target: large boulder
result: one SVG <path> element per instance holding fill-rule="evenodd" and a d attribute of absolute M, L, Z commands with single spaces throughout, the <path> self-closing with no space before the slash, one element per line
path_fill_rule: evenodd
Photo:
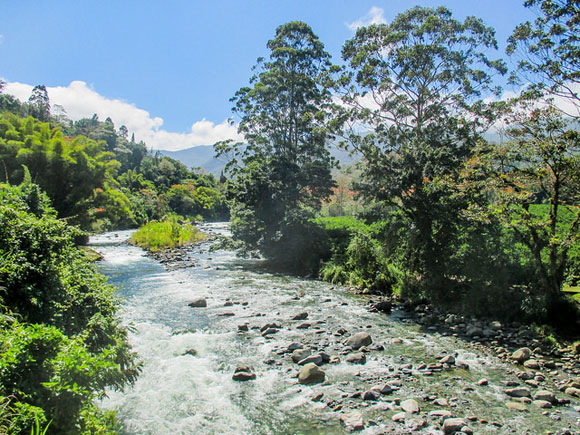
<path fill-rule="evenodd" d="M 325 372 L 321 369 L 314 363 L 309 363 L 304 365 L 300 371 L 298 379 L 300 384 L 309 385 L 320 383 L 324 382 L 325 378 Z"/>
<path fill-rule="evenodd" d="M 366 332 L 359 332 L 349 337 L 345 342 L 346 345 L 351 347 L 356 350 L 364 346 L 370 345 L 372 343 L 372 339 L 370 335 Z"/>

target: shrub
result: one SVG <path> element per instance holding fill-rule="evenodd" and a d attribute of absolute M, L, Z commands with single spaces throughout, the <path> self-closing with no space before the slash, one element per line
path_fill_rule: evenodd
<path fill-rule="evenodd" d="M 176 216 L 172 216 L 161 222 L 151 222 L 145 225 L 135 232 L 131 237 L 130 242 L 152 252 L 169 249 L 194 243 L 204 240 L 205 235 L 194 226 L 187 223 L 181 224 Z"/>

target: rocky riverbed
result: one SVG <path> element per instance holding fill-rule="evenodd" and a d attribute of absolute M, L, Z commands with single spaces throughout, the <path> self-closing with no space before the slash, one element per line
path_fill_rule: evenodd
<path fill-rule="evenodd" d="M 131 341 L 144 361 L 144 373 L 131 392 L 113 393 L 101 406 L 119 411 L 127 433 L 341 433 L 357 431 L 370 434 L 391 433 L 459 434 L 464 433 L 579 433 L 580 399 L 579 359 L 574 349 L 561 350 L 545 347 L 528 329 L 517 324 L 503 325 L 496 321 L 480 321 L 439 313 L 427 305 L 406 309 L 368 296 L 354 296 L 345 289 L 314 281 L 266 273 L 253 262 L 241 261 L 230 252 L 208 252 L 208 244 L 191 248 L 165 262 L 166 270 L 135 247 L 125 247 L 119 256 L 105 244 L 94 247 L 104 255 L 103 271 L 113 277 L 125 300 L 125 321 L 134 325 Z"/>

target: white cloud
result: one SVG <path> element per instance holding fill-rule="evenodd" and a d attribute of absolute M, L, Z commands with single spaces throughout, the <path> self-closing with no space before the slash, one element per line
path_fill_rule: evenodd
<path fill-rule="evenodd" d="M 112 99 L 102 96 L 82 81 L 74 81 L 65 87 L 46 87 L 52 106 L 59 105 L 64 107 L 69 118 L 73 120 L 90 117 L 96 113 L 102 121 L 108 117 L 114 121 L 116 128 L 124 124 L 130 132 L 134 132 L 137 140 L 143 140 L 149 148 L 168 150 L 178 150 L 200 145 L 210 145 L 218 141 L 231 138 L 237 140 L 241 139 L 237 133 L 237 126 L 229 124 L 227 120 L 218 124 L 204 119 L 193 123 L 189 132 L 182 133 L 176 132 L 170 132 L 161 128 L 164 122 L 161 117 L 152 117 L 148 111 L 138 108 L 133 104 L 116 99 Z M 23 101 L 27 101 L 33 89 L 31 85 L 15 82 L 11 82 L 6 85 L 5 92 L 14 96 Z"/>
<path fill-rule="evenodd" d="M 360 27 L 362 27 L 374 24 L 386 24 L 386 20 L 384 16 L 384 10 L 379 7 L 373 6 L 365 16 L 351 23 L 347 24 L 347 27 L 353 31 L 355 31 Z"/>

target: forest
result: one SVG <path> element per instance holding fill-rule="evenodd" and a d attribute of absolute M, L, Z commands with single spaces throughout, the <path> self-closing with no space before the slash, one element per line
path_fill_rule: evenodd
<path fill-rule="evenodd" d="M 550 324 L 562 330 L 578 331 L 577 306 L 570 294 L 578 290 L 580 267 L 578 241 L 580 218 L 579 190 L 578 73 L 578 6 L 575 2 L 528 1 L 525 6 L 538 7 L 541 13 L 536 22 L 518 25 L 509 39 L 507 53 L 518 67 L 509 72 L 505 60 L 488 56 L 497 46 L 494 30 L 473 16 L 458 22 L 446 8 L 429 9 L 417 7 L 397 16 L 391 23 L 362 27 L 343 45 L 341 66 L 333 65 L 322 43 L 307 24 L 294 21 L 277 28 L 276 37 L 268 42 L 269 57 L 257 64 L 249 86 L 241 88 L 232 99 L 245 142 L 224 141 L 216 145 L 217 154 L 233 156 L 228 168 L 233 233 L 245 253 L 258 253 L 279 267 L 317 276 L 366 291 L 383 293 L 413 303 L 427 302 L 471 315 Z M 361 157 L 360 163 L 342 174 L 340 190 L 332 171 L 336 165 L 327 148 L 333 142 Z M 528 83 L 524 91 L 514 99 L 502 99 L 498 79 L 506 75 L 511 83 Z M 501 132 L 502 141 L 487 140 L 486 133 L 493 129 Z"/>
<path fill-rule="evenodd" d="M 547 336 L 574 341 L 580 329 L 578 305 L 580 290 L 580 54 L 580 7 L 575 0 L 526 0 L 525 6 L 539 10 L 537 20 L 518 25 L 509 38 L 507 52 L 513 68 L 497 54 L 496 32 L 474 16 L 458 21 L 447 8 L 411 8 L 388 23 L 363 26 L 342 47 L 342 62 L 335 63 L 314 31 L 304 22 L 295 21 L 280 25 L 267 43 L 268 55 L 258 60 L 248 85 L 240 88 L 231 99 L 243 141 L 226 140 L 215 144 L 216 155 L 230 161 L 220 179 L 148 149 L 109 118 L 101 121 L 98 116 L 72 121 L 61 111 L 52 110 L 46 87 L 36 85 L 27 103 L 0 92 L 0 433 L 116 433 L 115 414 L 99 410 L 94 403 L 108 389 L 121 389 L 137 380 L 141 365 L 127 342 L 127 329 L 118 322 L 116 292 L 78 247 L 93 233 L 139 227 L 149 223 L 194 223 L 202 221 L 231 221 L 232 241 L 240 254 L 264 258 L 272 270 L 318 278 L 364 293 L 376 293 L 411 306 L 427 303 L 451 313 L 530 324 Z M 329 152 L 332 145 L 351 152 L 358 162 L 342 169 Z M 523 87 L 514 99 L 501 98 L 504 81 Z"/>

